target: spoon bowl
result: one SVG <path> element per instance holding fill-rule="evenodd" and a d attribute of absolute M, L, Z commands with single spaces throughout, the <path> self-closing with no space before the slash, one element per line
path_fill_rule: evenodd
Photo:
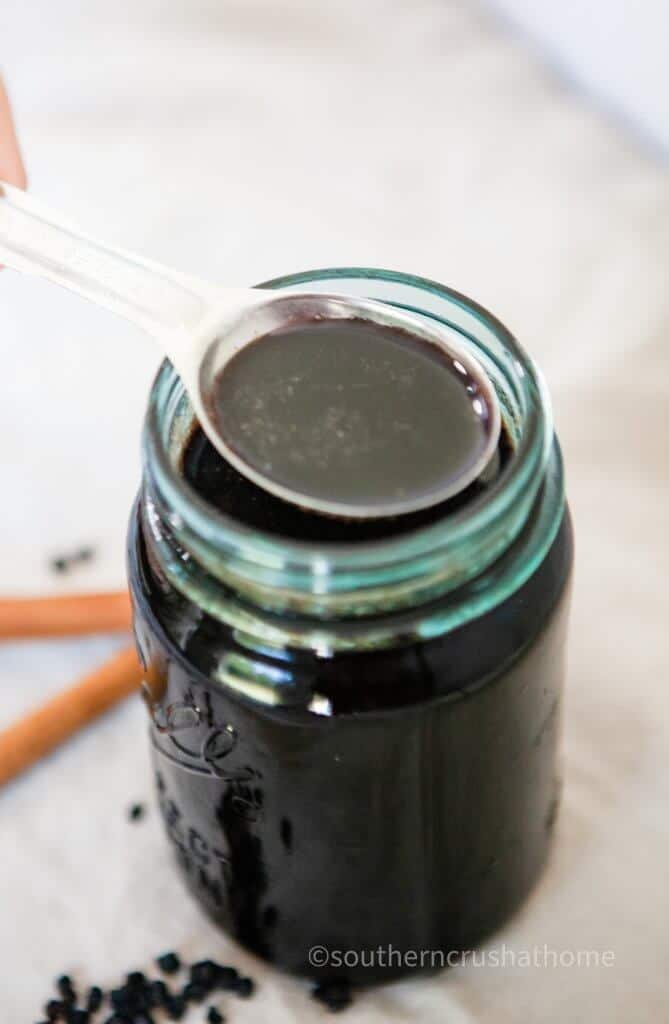
<path fill-rule="evenodd" d="M 399 515 L 434 505 L 464 490 L 480 475 L 493 457 L 499 438 L 501 418 L 495 390 L 481 366 L 462 343 L 456 331 L 379 302 L 332 294 L 221 287 L 95 240 L 57 218 L 26 193 L 0 181 L 0 262 L 22 272 L 39 275 L 127 318 L 153 336 L 181 377 L 201 426 L 220 454 L 248 479 L 270 493 L 312 511 L 356 519 L 377 518 Z M 345 320 L 368 323 L 400 332 L 438 350 L 462 376 L 462 387 L 472 392 L 471 404 L 484 426 L 474 452 L 436 485 L 408 494 L 379 494 L 378 498 L 365 494 L 342 501 L 317 489 L 291 484 L 277 468 L 250 460 L 242 454 L 236 425 L 222 427 L 216 394 L 228 366 L 245 348 L 291 325 L 306 323 L 313 325 Z"/>
<path fill-rule="evenodd" d="M 204 341 L 197 379 L 189 391 L 199 423 L 220 454 L 242 474 L 271 494 L 317 513 L 351 519 L 387 518 L 413 512 L 443 502 L 466 488 L 481 475 L 493 457 L 498 443 L 501 421 L 496 391 L 477 361 L 460 343 L 457 332 L 376 301 L 323 293 L 313 294 L 284 291 L 259 293 L 261 298 L 238 318 L 225 324 L 225 329 Z M 433 480 L 423 487 L 414 487 L 408 495 L 380 489 L 371 498 L 361 481 L 353 496 L 343 500 L 328 486 L 319 485 L 313 463 L 323 456 L 322 450 L 313 455 L 313 448 L 305 437 L 299 455 L 312 460 L 309 487 L 291 475 L 289 453 L 280 451 L 270 470 L 265 459 L 251 457 L 251 448 L 243 434 L 245 410 L 223 417 L 217 414 L 216 394 L 238 355 L 250 346 L 274 338 L 292 326 L 330 324 L 349 321 L 376 325 L 417 340 L 444 355 L 444 364 L 453 365 L 461 377 L 460 390 L 464 393 L 468 381 L 476 384 L 471 400 L 481 426 L 477 448 L 457 466 L 457 471 Z M 267 431 L 279 431 L 281 426 L 267 409 Z M 326 420 L 331 397 L 324 388 L 322 418 Z M 439 439 L 429 435 L 425 443 L 439 445 Z M 260 378 L 257 389 L 265 396 L 267 390 Z M 441 369 L 435 361 L 432 372 L 438 373 Z M 392 454 L 392 436 L 387 439 Z"/>

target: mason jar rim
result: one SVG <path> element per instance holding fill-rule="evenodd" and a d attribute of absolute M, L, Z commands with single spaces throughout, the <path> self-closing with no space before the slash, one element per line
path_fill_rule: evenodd
<path fill-rule="evenodd" d="M 353 603 L 368 608 L 370 588 L 385 588 L 385 608 L 393 608 L 392 591 L 419 591 L 424 597 L 453 588 L 483 571 L 519 535 L 541 483 L 553 440 L 550 404 L 543 379 L 536 366 L 505 326 L 484 308 L 454 290 L 424 278 L 388 270 L 365 268 L 330 268 L 293 274 L 267 281 L 257 287 L 332 291 L 332 281 L 344 291 L 355 284 L 367 297 L 381 300 L 452 326 L 483 364 L 497 388 L 514 441 L 514 455 L 498 479 L 471 503 L 433 523 L 385 539 L 348 544 L 301 541 L 264 534 L 225 515 L 203 500 L 179 473 L 170 450 L 171 420 L 184 410 L 185 395 L 179 378 L 167 360 L 161 367 L 152 388 L 144 431 L 144 461 L 151 499 L 179 545 L 192 552 L 208 573 L 241 591 L 267 590 L 265 604 L 302 610 L 315 600 L 322 613 L 330 602 L 334 614 L 356 612 L 345 596 L 358 593 Z"/>

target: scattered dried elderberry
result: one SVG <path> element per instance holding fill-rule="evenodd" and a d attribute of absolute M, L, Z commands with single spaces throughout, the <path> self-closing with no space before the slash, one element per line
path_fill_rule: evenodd
<path fill-rule="evenodd" d="M 255 987 L 252 979 L 240 976 L 234 967 L 219 964 L 212 960 L 202 960 L 190 965 L 188 980 L 179 994 L 173 993 L 163 979 L 151 979 L 139 970 L 128 972 L 124 983 L 109 991 L 108 996 L 112 1011 L 103 1024 L 156 1024 L 151 1012 L 156 1009 L 164 1011 L 160 1018 L 179 1021 L 184 1017 L 189 1003 L 200 1003 L 215 990 L 232 991 L 243 997 L 252 996 Z M 56 983 L 61 999 L 51 999 L 45 1006 L 46 1019 L 43 1024 L 93 1024 L 93 1018 L 102 1005 L 105 996 L 100 986 L 91 986 L 83 1007 L 77 1007 L 77 995 L 70 976 L 62 975 Z M 182 966 L 178 955 L 171 950 L 157 958 L 156 963 L 165 974 L 175 974 Z M 225 1018 L 215 1005 L 208 1008 L 206 1018 L 207 1024 L 223 1024 Z"/>
<path fill-rule="evenodd" d="M 142 972 L 132 972 L 127 977 L 125 985 L 110 992 L 110 1000 L 115 1011 L 123 1016 L 127 1016 L 132 1021 L 144 1014 L 148 1014 L 154 1006 L 153 994 L 151 986 Z"/>
<path fill-rule="evenodd" d="M 75 1004 L 77 1002 L 76 993 L 71 978 L 67 975 L 62 975 L 57 979 L 56 986 L 62 998 L 63 1002 L 71 1004 Z"/>
<path fill-rule="evenodd" d="M 241 977 L 237 980 L 234 991 L 237 995 L 243 998 L 249 998 L 253 995 L 255 987 L 251 978 L 245 977 Z"/>
<path fill-rule="evenodd" d="M 184 999 L 178 995 L 172 995 L 164 1005 L 165 1010 L 170 1020 L 178 1021 L 181 1020 L 185 1013 L 186 1009 L 186 1004 Z"/>
<path fill-rule="evenodd" d="M 352 997 L 350 984 L 346 981 L 337 979 L 322 982 L 316 985 L 312 993 L 313 998 L 322 1003 L 326 1008 L 332 1012 L 338 1012 L 343 1010 L 352 1004 Z"/>
<path fill-rule="evenodd" d="M 103 998 L 103 994 L 101 988 L 98 986 L 92 986 L 89 992 L 86 1005 L 89 1013 L 95 1013 L 101 1006 Z"/>
<path fill-rule="evenodd" d="M 219 965 L 210 960 L 207 960 L 194 963 L 190 969 L 190 981 L 209 992 L 217 986 L 220 972 Z"/>
<path fill-rule="evenodd" d="M 228 991 L 235 991 L 239 978 L 239 974 L 235 968 L 230 966 L 220 966 L 218 969 L 218 978 L 217 985 L 221 990 Z"/>
<path fill-rule="evenodd" d="M 66 1024 L 89 1024 L 90 1016 L 87 1010 L 79 1008 L 73 1007 L 66 1010 L 65 1018 Z"/>
<path fill-rule="evenodd" d="M 206 997 L 207 991 L 203 986 L 193 982 L 188 982 L 183 988 L 181 994 L 183 998 L 186 1002 L 201 1003 Z"/>
<path fill-rule="evenodd" d="M 181 966 L 181 962 L 177 954 L 173 952 L 168 952 L 158 957 L 156 961 L 157 965 L 163 973 L 169 975 L 177 973 Z"/>
<path fill-rule="evenodd" d="M 144 804 L 138 802 L 133 804 L 132 804 L 128 810 L 128 820 L 132 822 L 136 822 L 141 820 L 145 816 L 146 808 Z"/>
<path fill-rule="evenodd" d="M 121 987 L 110 990 L 109 997 L 112 1008 L 117 1011 L 124 1012 L 128 1009 L 128 994 L 125 987 Z"/>
<path fill-rule="evenodd" d="M 93 548 L 89 546 L 83 546 L 71 553 L 63 553 L 53 557 L 50 561 L 50 566 L 53 572 L 62 573 L 69 571 L 74 566 L 78 564 L 87 562 L 93 559 L 95 552 Z"/>
<path fill-rule="evenodd" d="M 165 1006 L 166 1002 L 169 998 L 170 994 L 165 982 L 160 979 L 151 982 L 149 986 L 149 998 L 153 1007 L 161 1007 Z"/>

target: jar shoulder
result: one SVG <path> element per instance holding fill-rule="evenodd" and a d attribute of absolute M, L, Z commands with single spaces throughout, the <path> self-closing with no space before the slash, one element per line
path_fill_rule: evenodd
<path fill-rule="evenodd" d="M 337 651 L 275 646 L 269 633 L 265 640 L 208 614 L 175 589 L 152 563 L 137 509 L 133 513 L 129 534 L 129 574 L 140 649 L 151 648 L 151 657 L 178 659 L 193 676 L 229 690 L 234 698 L 275 705 L 277 701 L 298 708 L 310 708 L 336 714 L 401 707 L 459 692 L 463 693 L 505 670 L 554 623 L 557 630 L 562 608 L 568 603 L 568 585 L 573 557 L 573 532 L 570 514 L 566 507 L 559 528 L 545 558 L 525 582 L 493 609 L 439 635 L 412 636 L 407 617 L 396 623 L 395 642 L 378 648 L 360 647 Z M 433 603 L 432 621 L 442 605 L 445 613 L 458 595 L 450 595 Z"/>

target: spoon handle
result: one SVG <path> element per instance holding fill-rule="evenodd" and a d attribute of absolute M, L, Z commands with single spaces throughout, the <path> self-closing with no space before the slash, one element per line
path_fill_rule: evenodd
<path fill-rule="evenodd" d="M 27 193 L 0 181 L 0 262 L 16 270 L 46 278 L 128 319 L 158 338 L 193 331 L 204 318 L 218 290 L 207 282 L 178 272 L 123 250 L 108 246 L 85 235 L 45 209 Z"/>

